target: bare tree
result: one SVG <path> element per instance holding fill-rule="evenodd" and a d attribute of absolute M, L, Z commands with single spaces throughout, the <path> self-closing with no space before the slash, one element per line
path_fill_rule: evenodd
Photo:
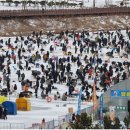
<path fill-rule="evenodd" d="M 105 0 L 105 5 L 107 8 L 108 4 L 108 0 Z"/>
<path fill-rule="evenodd" d="M 25 11 L 27 2 L 26 0 L 22 0 L 22 6 Z"/>
<path fill-rule="evenodd" d="M 4 6 L 5 2 L 5 1 L 1 1 L 1 2 Z"/>
<path fill-rule="evenodd" d="M 6 2 L 7 2 L 10 7 L 12 5 L 10 4 L 14 1 L 10 0 L 6 0 Z"/>
<path fill-rule="evenodd" d="M 93 8 L 95 8 L 95 0 L 93 0 Z"/>

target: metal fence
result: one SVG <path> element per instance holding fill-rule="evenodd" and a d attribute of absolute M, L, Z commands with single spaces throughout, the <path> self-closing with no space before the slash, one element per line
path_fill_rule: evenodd
<path fill-rule="evenodd" d="M 64 122 L 68 122 L 68 123 L 72 121 L 72 114 L 67 114 L 65 115 L 60 116 L 59 115 L 58 120 L 54 120 L 47 122 L 45 123 L 47 123 L 46 128 L 46 129 L 50 129 L 55 128 L 58 126 L 62 125 Z M 81 110 L 81 113 L 85 113 L 92 114 L 93 110 L 93 106 L 92 106 L 85 108 Z M 74 113 L 77 114 L 77 112 Z"/>
<path fill-rule="evenodd" d="M 55 9 L 45 10 L 44 12 L 40 9 L 34 10 L 34 9 L 18 10 L 0 10 L 0 17 L 25 17 L 34 16 L 32 17 L 37 16 L 61 16 L 74 15 L 78 16 L 76 15 L 97 15 L 102 14 L 106 15 L 107 14 L 111 14 L 130 13 L 130 7 L 109 7 L 107 8 L 97 8 L 81 9 Z"/>
<path fill-rule="evenodd" d="M 68 114 L 64 115 L 60 116 L 59 115 L 58 120 L 54 119 L 50 121 L 46 122 L 45 127 L 47 129 L 52 129 L 60 126 L 65 122 L 67 122 L 68 123 L 72 121 L 72 114 Z M 14 123 L 4 122 L 0 122 L 0 129 L 27 129 L 25 128 L 30 129 L 39 129 L 40 127 L 40 123 L 37 123 L 31 125 L 33 126 L 27 127 L 26 126 L 24 123 Z M 81 110 L 81 113 L 85 113 L 86 111 L 86 113 L 91 114 L 93 111 L 93 107 L 91 106 L 89 107 L 88 107 L 84 109 Z M 76 115 L 76 112 L 75 113 Z"/>
<path fill-rule="evenodd" d="M 0 129 L 25 129 L 25 124 L 23 123 L 12 123 L 4 122 L 0 122 Z"/>
<path fill-rule="evenodd" d="M 56 125 L 56 120 L 51 120 L 53 121 L 46 122 L 45 127 L 47 129 L 53 129 Z"/>
<path fill-rule="evenodd" d="M 72 121 L 72 114 L 67 114 L 65 115 L 59 116 L 57 121 L 56 119 L 55 119 L 51 121 L 46 122 L 45 127 L 47 129 L 52 129 L 56 128 L 60 126 L 65 122 L 69 123 L 70 122 Z M 81 110 L 81 113 L 86 113 L 91 114 L 93 111 L 93 106 L 92 106 L 85 108 Z M 40 128 L 40 124 L 36 123 L 38 124 L 32 124 L 34 125 L 31 127 L 29 128 L 34 129 L 39 129 Z M 76 111 L 75 114 L 77 113 Z"/>

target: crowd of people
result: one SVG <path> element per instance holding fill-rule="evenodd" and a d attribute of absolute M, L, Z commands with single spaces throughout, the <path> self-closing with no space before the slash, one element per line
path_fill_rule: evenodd
<path fill-rule="evenodd" d="M 123 80 L 127 79 L 130 75 L 130 64 L 129 60 L 130 46 L 130 32 L 128 28 L 126 30 L 106 31 L 102 30 L 95 32 L 96 33 L 83 30 L 80 32 L 65 30 L 67 31 L 62 31 L 58 34 L 54 34 L 54 33 L 50 31 L 46 34 L 42 31 L 38 32 L 34 32 L 28 36 L 22 36 L 10 38 L 0 38 L 0 88 L 1 94 L 6 88 L 6 93 L 8 92 L 11 94 L 18 90 L 26 92 L 30 91 L 34 94 L 36 98 L 45 98 L 51 94 L 53 90 L 56 90 L 55 99 L 67 100 L 68 95 L 70 97 L 75 96 L 75 92 L 79 92 L 81 86 L 83 91 L 81 98 L 83 100 L 91 100 L 93 91 L 93 80 L 96 85 L 96 90 L 100 92 L 104 92 L 108 89 L 113 85 Z M 59 88 L 56 86 L 60 84 L 66 86 L 64 92 L 60 94 Z"/>

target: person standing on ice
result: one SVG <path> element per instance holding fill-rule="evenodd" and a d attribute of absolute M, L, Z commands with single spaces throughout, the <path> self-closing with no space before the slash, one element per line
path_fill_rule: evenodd
<path fill-rule="evenodd" d="M 8 74 L 6 78 L 7 83 L 7 87 L 9 93 L 10 91 L 10 79 Z"/>
<path fill-rule="evenodd" d="M 14 54 L 13 53 L 12 58 L 14 62 L 15 65 L 16 63 L 16 55 Z"/>
<path fill-rule="evenodd" d="M 25 60 L 26 64 L 26 71 L 28 68 L 28 62 L 29 61 Z"/>
<path fill-rule="evenodd" d="M 21 75 L 20 69 L 19 71 L 18 69 L 16 74 L 18 75 L 18 81 L 22 80 L 20 79 Z"/>
<path fill-rule="evenodd" d="M 4 120 L 7 120 L 7 109 L 5 107 L 3 111 Z"/>
<path fill-rule="evenodd" d="M 35 93 L 34 91 L 35 95 L 36 99 L 38 96 L 37 97 L 38 93 L 38 88 L 39 87 L 35 86 Z"/>
<path fill-rule="evenodd" d="M 75 54 L 76 54 L 78 49 L 76 45 L 75 46 Z"/>
<path fill-rule="evenodd" d="M 19 49 L 18 52 L 18 57 L 20 61 L 21 58 L 21 49 Z"/>
<path fill-rule="evenodd" d="M 45 119 L 43 117 L 40 127 L 40 129 L 45 129 Z"/>
<path fill-rule="evenodd" d="M 8 65 L 7 72 L 9 76 L 11 73 L 10 67 Z"/>

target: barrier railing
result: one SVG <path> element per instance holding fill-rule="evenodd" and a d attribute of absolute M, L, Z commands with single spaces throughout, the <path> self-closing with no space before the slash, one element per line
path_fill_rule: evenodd
<path fill-rule="evenodd" d="M 69 123 L 70 122 L 72 121 L 72 114 L 68 114 L 64 115 L 60 116 L 59 115 L 58 120 L 54 119 L 50 121 L 46 122 L 45 127 L 47 129 L 53 129 L 59 127 L 65 122 Z M 81 110 L 81 114 L 82 113 L 88 112 L 86 113 L 91 114 L 93 109 L 93 107 L 91 106 L 87 108 Z M 40 128 L 40 124 L 35 124 L 30 128 L 35 129 L 39 129 Z M 75 112 L 74 112 L 75 114 L 77 113 Z"/>
<path fill-rule="evenodd" d="M 34 10 L 34 9 L 18 10 L 0 10 L 0 17 L 16 17 L 14 16 L 19 17 L 34 16 L 46 16 L 50 15 L 48 16 L 52 15 L 50 16 L 57 15 L 93 15 L 106 14 L 110 14 L 125 13 L 130 13 L 130 7 L 118 7 L 112 8 L 114 7 L 111 7 L 107 8 L 92 8 L 86 9 L 88 8 L 84 9 L 50 9 L 50 10 L 48 9 L 43 12 L 41 9 Z"/>
<path fill-rule="evenodd" d="M 25 124 L 23 123 L 12 123 L 4 122 L 0 122 L 0 129 L 25 129 Z"/>

